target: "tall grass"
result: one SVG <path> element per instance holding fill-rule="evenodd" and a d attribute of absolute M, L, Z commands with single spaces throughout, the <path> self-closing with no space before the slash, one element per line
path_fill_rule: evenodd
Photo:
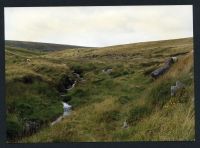
<path fill-rule="evenodd" d="M 124 45 L 94 49 L 87 49 L 81 50 L 71 49 L 64 51 L 52 52 L 33 59 L 29 65 L 23 60 L 18 59 L 15 63 L 12 61 L 13 55 L 7 55 L 7 72 L 6 70 L 8 88 L 7 105 L 9 110 L 8 119 L 12 128 L 10 128 L 11 134 L 17 126 L 20 132 L 22 118 L 27 117 L 34 119 L 48 121 L 60 114 L 62 107 L 60 101 L 65 101 L 72 105 L 73 110 L 71 115 L 64 119 L 59 123 L 51 127 L 44 128 L 30 137 L 26 137 L 17 142 L 57 142 L 80 141 L 129 141 L 182 140 L 194 140 L 194 115 L 193 68 L 193 59 L 192 55 L 180 55 L 178 62 L 173 65 L 168 72 L 156 80 L 152 80 L 149 75 L 151 71 L 160 66 L 171 54 L 175 54 L 192 50 L 192 39 L 183 39 L 181 40 L 176 40 Z M 72 81 L 76 80 L 72 73 L 74 72 L 79 73 L 84 80 L 78 80 L 73 90 L 67 91 L 62 91 L 65 97 L 61 98 L 58 91 L 65 90 L 66 86 L 71 85 Z M 170 87 L 178 80 L 185 84 L 186 88 L 177 92 L 176 96 L 170 97 Z M 112 68 L 112 73 L 103 73 L 102 69 Z M 128 128 L 123 128 L 123 124 L 126 120 L 128 124 Z M 21 73 L 18 69 L 22 69 Z M 17 114 L 13 113 L 17 110 Z"/>

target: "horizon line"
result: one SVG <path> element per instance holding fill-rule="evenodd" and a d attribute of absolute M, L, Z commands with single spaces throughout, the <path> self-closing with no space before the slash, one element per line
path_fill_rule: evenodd
<path fill-rule="evenodd" d="M 173 38 L 168 39 L 154 40 L 141 41 L 137 42 L 132 42 L 121 44 L 116 44 L 105 46 L 94 46 L 78 45 L 70 44 L 60 43 L 46 42 L 32 41 L 18 40 L 6 39 L 3 41 L 9 41 L 24 42 L 36 43 L 51 44 L 59 45 L 68 46 L 75 46 L 80 47 L 95 48 L 101 48 L 115 46 L 126 45 L 131 44 L 135 44 L 149 42 L 163 41 L 172 40 L 185 39 L 189 38 L 193 38 L 193 36 L 189 36 L 189 37 Z"/>

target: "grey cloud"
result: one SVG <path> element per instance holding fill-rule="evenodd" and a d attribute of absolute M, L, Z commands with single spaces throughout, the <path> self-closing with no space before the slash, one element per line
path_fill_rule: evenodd
<path fill-rule="evenodd" d="M 128 6 L 114 7 L 108 6 L 110 7 L 54 7 L 12 8 L 5 8 L 5 39 L 22 40 L 68 44 L 91 46 L 104 46 L 117 44 L 130 43 L 144 41 L 165 39 L 187 37 L 192 36 L 193 32 L 192 17 L 192 6 Z"/>

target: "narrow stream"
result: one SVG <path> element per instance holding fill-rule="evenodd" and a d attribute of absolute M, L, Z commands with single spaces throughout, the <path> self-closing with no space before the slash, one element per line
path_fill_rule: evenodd
<path fill-rule="evenodd" d="M 64 102 L 62 102 L 64 111 L 63 114 L 54 121 L 51 123 L 51 126 L 59 122 L 64 118 L 69 115 L 70 115 L 71 111 L 71 105 L 68 104 Z"/>
<path fill-rule="evenodd" d="M 73 107 L 65 102 L 62 102 L 63 106 L 63 114 L 56 119 L 56 120 L 51 123 L 51 127 L 52 126 L 57 123 L 59 122 L 67 116 L 69 116 L 71 112 L 71 107 Z M 75 80 L 71 87 L 65 90 L 69 91 L 73 89 L 77 83 L 77 80 Z M 80 79 L 80 75 L 76 73 L 73 74 L 76 75 L 77 78 Z"/>

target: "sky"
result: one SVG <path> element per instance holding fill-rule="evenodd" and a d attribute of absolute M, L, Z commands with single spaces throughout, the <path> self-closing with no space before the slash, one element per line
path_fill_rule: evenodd
<path fill-rule="evenodd" d="M 110 6 L 76 7 L 9 7 L 5 8 L 5 39 L 9 40 L 30 41 L 41 42 L 63 44 L 97 47 L 100 47 L 131 43 L 179 38 L 192 37 L 193 35 L 193 20 L 192 5 L 176 5 L 174 6 Z"/>

